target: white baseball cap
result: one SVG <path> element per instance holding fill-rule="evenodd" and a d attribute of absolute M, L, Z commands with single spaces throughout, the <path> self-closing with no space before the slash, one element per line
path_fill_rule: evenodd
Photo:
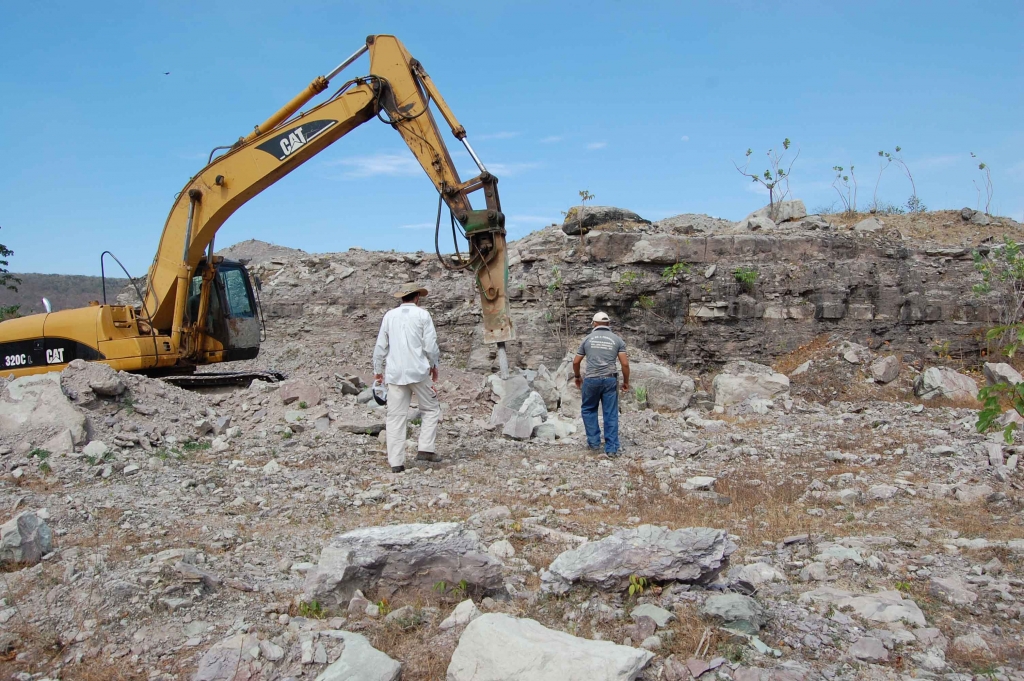
<path fill-rule="evenodd" d="M 601 311 L 596 313 L 593 317 L 593 322 L 597 323 L 598 322 L 604 323 L 605 322 L 610 322 L 610 318 L 605 312 Z"/>

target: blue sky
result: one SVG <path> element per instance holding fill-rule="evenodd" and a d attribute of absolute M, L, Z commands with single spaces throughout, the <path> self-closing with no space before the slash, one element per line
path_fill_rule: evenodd
<path fill-rule="evenodd" d="M 1024 2 L 647 2 L 351 2 L 181 2 L 7 3 L 0 12 L 0 239 L 15 250 L 14 271 L 99 274 L 99 252 L 110 248 L 139 276 L 148 267 L 173 197 L 202 165 L 210 149 L 238 138 L 358 47 L 369 33 L 394 33 L 421 60 L 466 128 L 478 153 L 498 178 L 512 239 L 560 218 L 583 188 L 595 194 L 597 204 L 627 207 L 652 220 L 688 211 L 738 219 L 767 201 L 733 167 L 750 147 L 759 166 L 765 151 L 788 136 L 801 153 L 792 170 L 792 192 L 812 209 L 837 202 L 830 167 L 856 165 L 862 206 L 870 202 L 878 169 L 877 150 L 901 146 L 923 202 L 933 208 L 977 207 L 975 153 L 991 167 L 994 190 L 992 212 L 1024 219 L 1024 62 L 1021 44 Z M 395 132 L 373 119 L 239 210 L 218 234 L 218 246 L 253 237 L 317 253 L 354 247 L 403 250 L 432 249 L 436 194 Z M 879 199 L 902 204 L 911 193 L 908 180 L 890 167 L 882 178 Z M 472 174 L 469 158 L 456 154 L 463 176 Z M 365 57 L 345 73 L 350 77 L 368 69 Z"/>

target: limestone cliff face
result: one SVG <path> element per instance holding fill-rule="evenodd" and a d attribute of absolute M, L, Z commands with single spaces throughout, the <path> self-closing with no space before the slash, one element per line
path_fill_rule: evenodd
<path fill-rule="evenodd" d="M 695 369 L 740 357 L 766 363 L 822 334 L 835 334 L 873 346 L 888 342 L 893 350 L 925 357 L 939 344 L 952 355 L 973 359 L 984 345 L 983 330 L 999 317 L 991 302 L 972 295 L 970 286 L 978 281 L 969 248 L 929 248 L 892 235 L 866 235 L 815 227 L 767 233 L 680 234 L 660 224 L 594 229 L 582 240 L 552 226 L 510 244 L 511 297 L 518 338 L 509 348 L 512 361 L 522 367 L 555 366 L 589 329 L 594 310 L 606 310 L 625 339 L 682 368 Z M 320 327 L 334 325 L 347 336 L 355 331 L 371 345 L 382 313 L 395 304 L 389 293 L 404 281 L 419 280 L 432 289 L 425 306 L 433 313 L 445 353 L 466 368 L 488 370 L 494 361 L 493 348 L 482 345 L 482 330 L 472 277 L 445 272 L 432 255 L 371 252 L 355 249 L 343 253 L 319 255 L 284 255 L 264 261 L 254 268 L 263 281 L 262 299 L 269 319 Z M 295 324 L 271 323 L 275 329 L 295 329 Z"/>

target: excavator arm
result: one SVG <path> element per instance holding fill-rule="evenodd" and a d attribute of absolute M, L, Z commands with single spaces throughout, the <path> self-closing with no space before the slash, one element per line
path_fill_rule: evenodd
<path fill-rule="evenodd" d="M 155 333 L 168 336 L 183 358 L 199 351 L 203 344 L 203 313 L 190 320 L 185 311 L 190 284 L 202 262 L 213 263 L 213 241 L 220 226 L 245 203 L 363 123 L 376 116 L 399 132 L 458 222 L 469 243 L 467 255 L 461 261 L 443 260 L 445 267 L 474 270 L 482 304 L 486 342 L 497 343 L 504 374 L 504 342 L 514 338 L 507 293 L 508 268 L 504 225 L 496 178 L 488 172 L 468 142 L 466 133 L 423 68 L 393 35 L 368 36 L 365 45 L 326 76 L 320 76 L 290 102 L 219 157 L 213 159 L 184 187 L 170 210 L 147 281 L 142 313 Z M 466 181 L 460 179 L 429 106 L 431 100 L 476 163 L 480 174 Z M 303 112 L 298 111 L 311 99 L 329 89 L 330 81 L 365 52 L 369 52 L 370 74 L 346 82 L 323 103 Z M 469 195 L 483 191 L 483 208 L 473 209 Z"/>

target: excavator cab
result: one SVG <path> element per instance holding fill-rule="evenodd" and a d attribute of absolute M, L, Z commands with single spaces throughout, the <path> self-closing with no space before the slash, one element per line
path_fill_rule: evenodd
<path fill-rule="evenodd" d="M 186 307 L 185 325 L 190 330 L 194 345 L 193 360 L 200 364 L 212 362 L 253 359 L 258 355 L 263 329 L 262 316 L 249 272 L 241 262 L 219 259 L 212 265 L 205 261 L 201 262 L 190 284 Z M 210 267 L 215 268 L 211 276 Z M 204 306 L 204 295 L 208 298 Z"/>

